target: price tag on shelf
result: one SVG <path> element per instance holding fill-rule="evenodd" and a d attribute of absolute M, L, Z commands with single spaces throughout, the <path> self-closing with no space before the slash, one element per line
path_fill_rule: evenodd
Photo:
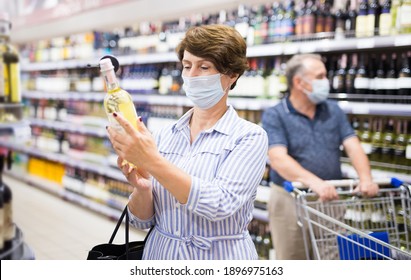
<path fill-rule="evenodd" d="M 283 46 L 283 51 L 284 49 L 283 53 L 286 55 L 288 55 L 297 54 L 299 51 L 299 45 L 298 45 L 294 43 L 284 43 Z"/>
<path fill-rule="evenodd" d="M 375 47 L 375 39 L 373 38 L 369 38 L 365 39 L 359 39 L 357 42 L 357 49 L 370 49 Z"/>
<path fill-rule="evenodd" d="M 370 107 L 368 105 L 364 104 L 359 104 L 357 105 L 352 105 L 352 113 L 355 114 L 369 114 L 370 112 Z"/>
<path fill-rule="evenodd" d="M 411 36 L 407 35 L 408 36 L 396 36 L 394 42 L 394 46 L 410 46 L 411 44 Z"/>

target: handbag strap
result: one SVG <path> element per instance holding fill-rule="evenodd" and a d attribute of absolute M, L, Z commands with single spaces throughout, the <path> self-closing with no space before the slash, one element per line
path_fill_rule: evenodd
<path fill-rule="evenodd" d="M 126 220 L 125 221 L 125 238 L 126 254 L 126 258 L 128 261 L 129 251 L 129 218 L 128 211 L 127 207 L 129 206 L 126 205 L 121 215 L 111 236 L 109 242 L 109 244 L 112 244 L 120 226 L 125 216 Z M 149 235 L 154 228 L 154 226 L 152 226 L 148 232 L 144 240 L 145 243 Z"/>

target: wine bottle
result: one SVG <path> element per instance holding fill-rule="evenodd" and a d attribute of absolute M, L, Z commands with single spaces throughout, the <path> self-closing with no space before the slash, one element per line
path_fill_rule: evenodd
<path fill-rule="evenodd" d="M 405 51 L 402 55 L 402 66 L 399 72 L 398 79 L 397 78 L 398 95 L 406 97 L 411 98 L 411 71 L 409 63 L 409 59 L 411 56 L 411 52 L 405 53 Z M 411 100 L 406 100 L 404 99 L 402 103 L 410 103 Z"/>
<path fill-rule="evenodd" d="M 382 156 L 381 160 L 385 163 L 392 163 L 393 161 L 394 147 L 395 134 L 394 136 L 394 119 L 390 118 L 387 122 L 385 126 L 384 132 L 382 140 L 382 146 L 381 150 Z"/>
<path fill-rule="evenodd" d="M 104 108 L 108 118 L 110 125 L 118 131 L 125 133 L 124 129 L 122 127 L 113 116 L 113 113 L 115 113 L 123 116 L 133 127 L 137 129 L 137 114 L 132 98 L 128 92 L 120 88 L 114 69 L 114 67 L 110 58 L 105 58 L 100 60 L 100 70 L 104 79 L 106 85 L 107 93 L 104 99 Z"/>
<path fill-rule="evenodd" d="M 379 20 L 381 12 L 381 7 L 378 0 L 372 0 L 369 4 L 368 12 L 367 17 L 367 29 L 366 36 L 370 36 L 369 37 L 373 36 L 379 32 L 375 32 L 379 27 Z"/>
<path fill-rule="evenodd" d="M 393 163 L 396 165 L 401 166 L 405 166 L 406 164 L 406 160 L 405 156 L 407 143 L 406 132 L 406 121 L 404 120 L 399 120 L 397 121 L 396 132 L 396 136 L 394 142 L 394 159 Z M 399 169 L 394 171 L 400 171 L 401 172 L 403 170 Z"/>
<path fill-rule="evenodd" d="M 373 125 L 374 125 L 373 129 L 373 133 L 371 141 L 372 150 L 370 156 L 369 154 L 369 159 L 372 161 L 380 161 L 381 159 L 382 138 L 383 137 L 382 132 L 382 119 L 378 118 L 379 119 L 375 119 Z"/>
<path fill-rule="evenodd" d="M 351 62 L 349 67 L 347 71 L 346 80 L 346 90 L 347 94 L 351 94 L 355 93 L 354 80 L 356 75 L 357 67 L 357 55 L 358 54 L 354 53 L 351 56 Z"/>
<path fill-rule="evenodd" d="M 309 0 L 306 6 L 305 15 L 304 13 L 303 20 L 303 34 L 307 35 L 309 34 L 313 34 L 315 31 L 315 22 L 314 5 L 312 1 L 310 0 Z"/>
<path fill-rule="evenodd" d="M 386 55 L 384 54 L 382 54 L 380 59 L 378 65 L 376 72 L 376 80 L 375 82 L 376 94 L 381 95 L 385 95 L 386 91 L 385 92 L 386 85 L 385 87 L 386 81 L 385 83 L 386 73 Z M 386 100 L 381 100 L 384 101 Z"/>
<path fill-rule="evenodd" d="M 338 93 L 346 93 L 346 83 L 345 85 L 346 77 L 347 54 L 343 54 L 340 58 L 338 68 L 334 76 L 333 81 L 333 86 L 334 90 Z"/>
<path fill-rule="evenodd" d="M 356 29 L 356 20 L 357 16 L 356 5 L 357 4 L 355 0 L 348 0 L 347 3 L 347 15 L 345 25 L 345 29 L 347 33 L 351 36 L 353 36 Z"/>
<path fill-rule="evenodd" d="M 367 22 L 368 18 L 367 19 L 368 11 L 368 0 L 361 0 L 359 7 L 358 14 L 356 18 L 356 27 L 355 31 L 356 37 L 365 37 L 367 34 L 367 26 L 368 26 Z"/>
<path fill-rule="evenodd" d="M 360 136 L 361 145 L 366 155 L 370 155 L 372 151 L 372 149 L 371 138 L 372 138 L 369 125 L 370 123 L 369 119 L 367 118 L 366 117 L 363 121 L 362 126 L 362 132 Z"/>
<path fill-rule="evenodd" d="M 392 53 L 390 62 L 389 66 L 387 70 L 385 82 L 386 82 L 385 87 L 386 85 L 386 94 L 392 97 L 396 96 L 398 92 L 397 83 L 398 74 L 397 71 L 397 55 L 396 53 Z M 394 98 L 393 102 L 395 103 L 396 101 Z"/>
<path fill-rule="evenodd" d="M 382 36 L 386 36 L 391 34 L 392 23 L 391 6 L 391 0 L 385 0 L 382 5 L 382 7 L 379 24 L 379 35 Z"/>
<path fill-rule="evenodd" d="M 360 60 L 356 75 L 354 82 L 354 86 L 357 94 L 363 95 L 368 93 L 369 85 L 369 79 L 367 69 L 365 65 L 365 56 L 363 52 L 361 55 L 360 53 Z"/>
<path fill-rule="evenodd" d="M 11 24 L 8 15 L 0 12 L 0 21 L 1 25 L 0 32 L 0 53 L 2 56 L 1 61 L 1 65 L 0 70 L 2 70 L 2 74 L 0 75 L 3 79 L 1 84 L 2 88 L 0 91 L 0 102 L 2 98 L 5 102 L 15 103 L 21 103 L 20 75 L 19 62 L 19 56 L 17 50 L 10 44 L 9 40 L 9 36 Z"/>

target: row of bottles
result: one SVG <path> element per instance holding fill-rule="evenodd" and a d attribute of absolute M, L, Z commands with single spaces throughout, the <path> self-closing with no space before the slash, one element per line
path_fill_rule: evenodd
<path fill-rule="evenodd" d="M 264 260 L 275 259 L 275 254 L 272 241 L 268 223 L 264 221 L 256 219 L 253 219 L 250 223 L 248 229 L 252 240 L 255 246 L 260 260 Z"/>
<path fill-rule="evenodd" d="M 66 166 L 63 181 L 63 185 L 66 190 L 73 192 L 105 205 L 118 209 L 122 209 L 127 202 L 129 196 L 132 190 L 128 183 L 119 181 L 94 172 L 88 171 L 74 167 Z"/>
<path fill-rule="evenodd" d="M 372 168 L 376 169 L 380 169 L 402 173 L 411 174 L 411 119 L 407 118 L 376 116 L 364 116 L 360 117 L 355 115 L 351 115 L 350 118 L 351 123 L 358 136 L 361 141 L 364 150 L 371 162 Z"/>
<path fill-rule="evenodd" d="M 252 4 L 248 5 L 240 4 L 237 9 L 225 10 L 210 14 L 196 13 L 171 21 L 140 22 L 123 28 L 118 28 L 111 32 L 104 32 L 96 31 L 45 40 L 21 46 L 21 53 L 26 60 L 31 62 L 54 61 L 73 59 L 84 59 L 109 53 L 116 55 L 123 55 L 136 53 L 163 52 L 173 51 L 190 26 L 218 23 L 225 24 L 235 27 L 245 39 L 249 46 L 276 42 L 286 40 L 306 40 L 332 36 L 337 39 L 349 36 L 362 37 L 380 35 L 392 35 L 411 32 L 411 25 L 409 21 L 411 17 L 411 0 L 345 0 L 341 1 L 325 0 L 284 0 L 268 2 L 262 5 Z"/>
<path fill-rule="evenodd" d="M 330 88 L 332 93 L 339 93 L 356 94 L 344 99 L 351 101 L 384 102 L 391 103 L 411 103 L 411 71 L 410 67 L 411 59 L 411 51 L 402 51 L 404 52 L 362 53 L 343 54 L 336 56 L 332 56 L 327 60 L 328 76 L 330 83 Z"/>

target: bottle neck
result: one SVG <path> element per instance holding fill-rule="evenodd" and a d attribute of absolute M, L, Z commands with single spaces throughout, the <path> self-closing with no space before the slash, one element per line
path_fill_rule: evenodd
<path fill-rule="evenodd" d="M 113 68 L 112 70 L 110 70 L 103 72 L 103 77 L 106 84 L 107 90 L 108 93 L 112 93 L 118 90 L 119 88 L 119 84 Z"/>

